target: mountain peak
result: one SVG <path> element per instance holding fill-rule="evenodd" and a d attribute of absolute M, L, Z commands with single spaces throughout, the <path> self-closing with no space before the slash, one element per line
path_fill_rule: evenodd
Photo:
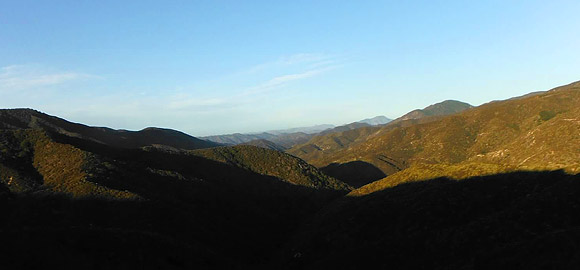
<path fill-rule="evenodd" d="M 446 100 L 441 102 L 433 104 L 428 106 L 423 109 L 417 109 L 410 112 L 395 120 L 396 121 L 401 121 L 405 120 L 418 119 L 429 116 L 439 116 L 452 114 L 460 112 L 467 109 L 473 108 L 473 106 L 467 103 L 455 100 Z"/>
<path fill-rule="evenodd" d="M 381 125 L 389 123 L 389 122 L 393 120 L 385 116 L 381 115 L 380 116 L 376 116 L 371 118 L 364 119 L 357 122 L 360 123 L 365 123 L 371 125 Z"/>

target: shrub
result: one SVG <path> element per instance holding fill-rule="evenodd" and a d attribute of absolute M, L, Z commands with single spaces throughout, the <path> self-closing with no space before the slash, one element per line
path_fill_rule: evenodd
<path fill-rule="evenodd" d="M 539 114 L 541 120 L 543 121 L 547 121 L 551 119 L 556 116 L 556 113 L 552 111 L 541 111 Z"/>

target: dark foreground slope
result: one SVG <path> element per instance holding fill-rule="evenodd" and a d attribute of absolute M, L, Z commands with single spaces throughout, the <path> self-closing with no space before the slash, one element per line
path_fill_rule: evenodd
<path fill-rule="evenodd" d="M 545 172 L 518 172 L 474 178 L 459 181 L 442 178 L 400 185 L 360 197 L 347 197 L 327 207 L 295 237 L 282 253 L 276 263 L 290 269 L 411 269 L 579 269 L 580 262 L 580 175 L 569 175 L 561 171 Z"/>
<path fill-rule="evenodd" d="M 288 239 L 303 219 L 312 215 L 330 200 L 348 192 L 346 184 L 334 189 L 334 185 L 322 184 L 326 189 L 319 189 L 293 184 L 295 177 L 321 183 L 331 179 L 312 168 L 305 177 L 301 172 L 275 176 L 260 174 L 246 168 L 205 158 L 186 151 L 154 146 L 137 149 L 117 148 L 82 138 L 68 136 L 39 129 L 11 129 L 0 129 L 0 237 L 4 240 L 0 252 L 0 266 L 4 269 L 72 268 L 93 269 L 203 269 L 246 268 L 259 266 Z"/>

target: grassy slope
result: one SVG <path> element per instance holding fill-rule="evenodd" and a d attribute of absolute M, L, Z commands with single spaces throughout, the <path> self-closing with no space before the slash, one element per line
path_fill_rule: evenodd
<path fill-rule="evenodd" d="M 198 150 L 191 152 L 206 158 L 229 164 L 261 174 L 277 177 L 287 182 L 298 185 L 320 189 L 347 190 L 351 190 L 348 185 L 331 177 L 325 175 L 316 168 L 300 159 L 281 152 L 249 145 L 240 145 L 231 147 L 221 147 Z"/>
<path fill-rule="evenodd" d="M 547 92 L 523 98 L 491 103 L 450 116 L 426 119 L 422 122 L 406 126 L 388 126 L 379 130 L 375 129 L 368 131 L 362 129 L 356 131 L 372 135 L 358 136 L 355 141 L 344 148 L 320 147 L 321 150 L 303 153 L 293 148 L 290 152 L 318 166 L 333 163 L 343 163 L 359 160 L 373 164 L 389 175 L 418 164 L 458 164 L 464 162 L 489 163 L 516 166 L 523 169 L 550 169 L 567 168 L 572 171 L 577 170 L 577 162 L 580 153 L 580 149 L 574 146 L 579 144 L 580 114 L 578 107 L 580 103 L 580 85 L 576 83 Z"/>
<path fill-rule="evenodd" d="M 3 169 L 0 173 L 0 181 L 15 192 L 57 193 L 77 198 L 92 197 L 107 199 L 138 199 L 138 195 L 122 190 L 117 190 L 89 181 L 91 177 L 89 160 L 95 157 L 90 153 L 69 145 L 55 142 L 42 130 L 0 130 L 0 135 L 3 139 L 0 148 L 2 149 Z"/>
<path fill-rule="evenodd" d="M 296 146 L 286 151 L 289 153 L 302 158 L 314 165 L 319 167 L 323 167 L 333 163 L 343 163 L 357 160 L 384 165 L 380 167 L 385 173 L 390 174 L 400 170 L 401 167 L 405 167 L 404 161 L 393 160 L 388 156 L 366 156 L 360 152 L 366 151 L 370 146 L 366 142 L 373 138 L 380 137 L 389 132 L 398 128 L 411 126 L 422 123 L 426 123 L 438 120 L 442 115 L 446 115 L 462 111 L 472 107 L 471 105 L 456 101 L 445 101 L 427 107 L 421 110 L 416 110 L 397 119 L 384 126 L 376 127 L 361 127 L 348 130 L 333 130 L 334 132 L 329 131 L 313 138 L 308 142 L 304 144 Z M 349 154 L 357 154 L 353 157 L 349 156 L 349 160 L 340 158 Z"/>
<path fill-rule="evenodd" d="M 396 185 L 404 182 L 421 180 L 444 176 L 459 179 L 480 175 L 486 175 L 517 170 L 548 170 L 563 169 L 571 173 L 580 173 L 580 106 L 580 84 L 574 84 L 541 94 L 525 98 L 487 104 L 459 115 L 447 117 L 440 122 L 430 123 L 423 131 L 432 133 L 422 138 L 434 138 L 436 139 L 413 143 L 424 149 L 416 154 L 405 157 L 410 165 L 407 169 L 370 184 L 352 192 L 352 195 L 366 194 Z M 439 153 L 437 148 L 428 146 L 439 145 Z M 413 145 L 412 141 L 402 147 Z"/>

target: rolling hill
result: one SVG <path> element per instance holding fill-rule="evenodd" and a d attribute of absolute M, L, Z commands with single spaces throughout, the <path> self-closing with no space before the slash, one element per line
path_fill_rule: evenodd
<path fill-rule="evenodd" d="M 342 182 L 327 176 L 311 165 L 298 158 L 289 155 L 279 151 L 247 145 L 240 145 L 231 147 L 220 147 L 193 151 L 192 153 L 208 159 L 226 163 L 241 168 L 263 175 L 273 176 L 291 184 L 304 186 L 319 189 L 344 190 L 350 190 L 349 186 Z"/>
<path fill-rule="evenodd" d="M 325 131 L 304 144 L 294 146 L 286 152 L 301 158 L 314 165 L 320 168 L 327 167 L 334 163 L 336 168 L 329 172 L 334 177 L 348 182 L 349 175 L 352 170 L 348 164 L 355 164 L 351 162 L 363 162 L 372 166 L 365 166 L 364 174 L 368 177 L 359 178 L 358 185 L 368 183 L 380 179 L 379 174 L 373 172 L 377 170 L 383 171 L 382 175 L 387 174 L 391 174 L 398 171 L 405 166 L 401 161 L 392 159 L 388 156 L 377 156 L 374 162 L 372 158 L 364 157 L 366 150 L 357 150 L 356 146 L 365 147 L 369 147 L 367 143 L 371 138 L 378 137 L 390 130 L 405 127 L 413 126 L 417 124 L 435 121 L 440 117 L 447 114 L 463 110 L 472 107 L 468 104 L 456 101 L 446 101 L 431 105 L 421 110 L 415 110 L 382 126 L 372 126 L 362 123 L 348 127 Z M 357 153 L 359 154 L 355 158 L 349 157 L 348 161 L 342 157 Z M 376 162 L 377 158 L 381 162 Z M 384 166 L 385 163 L 389 165 Z"/>
<path fill-rule="evenodd" d="M 156 128 L 146 128 L 140 131 L 117 130 L 101 127 L 92 127 L 81 124 L 74 123 L 30 109 L 4 109 L 0 111 L 0 128 L 5 129 L 23 129 L 28 128 L 37 129 L 41 129 L 51 133 L 80 138 L 116 147 L 125 148 L 136 148 L 158 144 L 181 149 L 187 149 L 191 150 L 218 146 L 219 144 L 199 139 L 178 131 L 168 129 Z"/>
<path fill-rule="evenodd" d="M 577 172 L 580 149 L 571 146 L 579 142 L 579 126 L 577 120 L 580 116 L 580 99 L 579 82 L 545 92 L 509 100 L 492 102 L 448 116 L 432 116 L 416 120 L 394 121 L 383 128 L 365 129 L 357 129 L 343 133 L 331 134 L 326 137 L 313 138 L 308 144 L 291 148 L 288 152 L 322 168 L 332 163 L 340 164 L 355 161 L 362 161 L 372 164 L 388 176 L 419 164 L 463 164 L 474 163 L 497 164 L 523 169 L 545 169 L 549 170 L 564 168 L 572 172 Z"/>
<path fill-rule="evenodd" d="M 137 137 L 123 138 L 127 132 L 110 130 L 100 131 L 34 112 L 24 111 L 22 118 L 11 117 L 14 112 L 3 112 L 0 133 L 0 195 L 2 218 L 0 232 L 4 245 L 1 249 L 0 265 L 9 269 L 49 267 L 100 269 L 144 268 L 185 269 L 195 268 L 216 269 L 260 265 L 289 237 L 302 219 L 312 215 L 329 201 L 348 192 L 351 187 L 321 173 L 315 168 L 296 158 L 281 152 L 251 146 L 225 147 L 202 150 L 186 150 L 176 148 L 181 145 L 173 143 L 144 145 L 143 141 L 132 142 Z M 128 140 L 122 148 L 111 142 L 118 142 Z M 126 145 L 144 146 L 131 149 Z M 159 142 L 156 137 L 146 142 Z M 28 114 L 30 121 L 21 121 Z"/>

